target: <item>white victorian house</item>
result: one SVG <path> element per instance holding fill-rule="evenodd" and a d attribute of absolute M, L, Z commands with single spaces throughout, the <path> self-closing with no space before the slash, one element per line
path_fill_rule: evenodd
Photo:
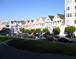
<path fill-rule="evenodd" d="M 0 21 L 0 30 L 2 30 L 2 29 L 7 27 L 6 24 L 7 26 L 7 22 Z"/>
<path fill-rule="evenodd" d="M 20 33 L 20 29 L 22 28 L 22 24 L 24 24 L 24 21 L 12 21 L 8 23 L 9 27 L 8 27 L 11 31 L 11 33 Z"/>
<path fill-rule="evenodd" d="M 45 25 L 46 21 L 45 23 L 46 17 L 41 17 L 39 18 L 34 19 L 30 20 L 27 20 L 25 24 L 24 24 L 21 26 L 25 29 L 35 29 L 39 28 L 42 29 L 46 27 L 46 23 Z"/>
<path fill-rule="evenodd" d="M 56 14 L 58 15 L 54 16 L 53 21 L 53 28 L 60 27 L 65 24 L 64 23 L 65 18 L 63 14 Z"/>

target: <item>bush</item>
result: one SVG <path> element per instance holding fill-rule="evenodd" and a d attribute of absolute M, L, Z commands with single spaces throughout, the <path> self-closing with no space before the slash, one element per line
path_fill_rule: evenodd
<path fill-rule="evenodd" d="M 41 31 L 41 29 L 36 29 L 36 33 L 42 32 Z"/>
<path fill-rule="evenodd" d="M 32 30 L 22 28 L 22 29 L 19 30 L 23 33 L 30 33 L 31 31 Z"/>
<path fill-rule="evenodd" d="M 26 33 L 37 33 L 41 32 L 41 29 L 25 29 L 24 28 L 20 29 L 21 32 Z"/>
<path fill-rule="evenodd" d="M 31 33 L 35 33 L 37 31 L 35 29 L 31 29 Z"/>
<path fill-rule="evenodd" d="M 58 35 L 60 32 L 60 28 L 58 27 L 56 28 L 54 28 L 53 31 L 54 35 Z"/>
<path fill-rule="evenodd" d="M 70 26 L 65 28 L 65 33 L 68 34 L 68 37 L 72 37 L 74 32 L 76 31 L 76 28 L 74 26 Z"/>
<path fill-rule="evenodd" d="M 41 31 L 43 32 L 48 32 L 50 31 L 46 28 Z"/>

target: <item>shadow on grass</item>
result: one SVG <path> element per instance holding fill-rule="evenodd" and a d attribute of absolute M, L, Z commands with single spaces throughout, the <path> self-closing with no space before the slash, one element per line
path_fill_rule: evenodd
<path fill-rule="evenodd" d="M 46 40 L 23 40 L 19 39 L 21 40 L 12 40 L 7 43 L 9 45 L 13 47 L 18 49 L 30 51 L 38 53 L 56 53 L 61 54 L 72 55 L 76 55 L 76 44 L 68 43 L 69 44 L 64 43 L 64 44 L 56 42 L 50 42 Z"/>

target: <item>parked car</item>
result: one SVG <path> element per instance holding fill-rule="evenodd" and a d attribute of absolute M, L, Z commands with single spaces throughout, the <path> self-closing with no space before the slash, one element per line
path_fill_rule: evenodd
<path fill-rule="evenodd" d="M 37 40 L 45 40 L 47 38 L 43 35 L 45 34 L 43 33 L 40 34 L 40 33 L 36 35 L 35 38 Z"/>
<path fill-rule="evenodd" d="M 39 36 L 39 39 L 44 40 L 45 40 L 47 39 L 43 36 Z"/>
<path fill-rule="evenodd" d="M 76 43 L 76 38 L 71 38 L 72 43 Z"/>

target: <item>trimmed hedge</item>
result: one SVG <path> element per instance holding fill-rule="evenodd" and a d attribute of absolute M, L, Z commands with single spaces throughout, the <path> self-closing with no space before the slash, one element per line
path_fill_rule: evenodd
<path fill-rule="evenodd" d="M 67 43 L 55 42 L 51 42 L 44 40 L 13 40 L 7 43 L 7 44 L 14 47 L 18 49 L 31 51 L 41 53 L 57 53 L 71 55 L 76 55 L 76 44 L 71 43 Z"/>

